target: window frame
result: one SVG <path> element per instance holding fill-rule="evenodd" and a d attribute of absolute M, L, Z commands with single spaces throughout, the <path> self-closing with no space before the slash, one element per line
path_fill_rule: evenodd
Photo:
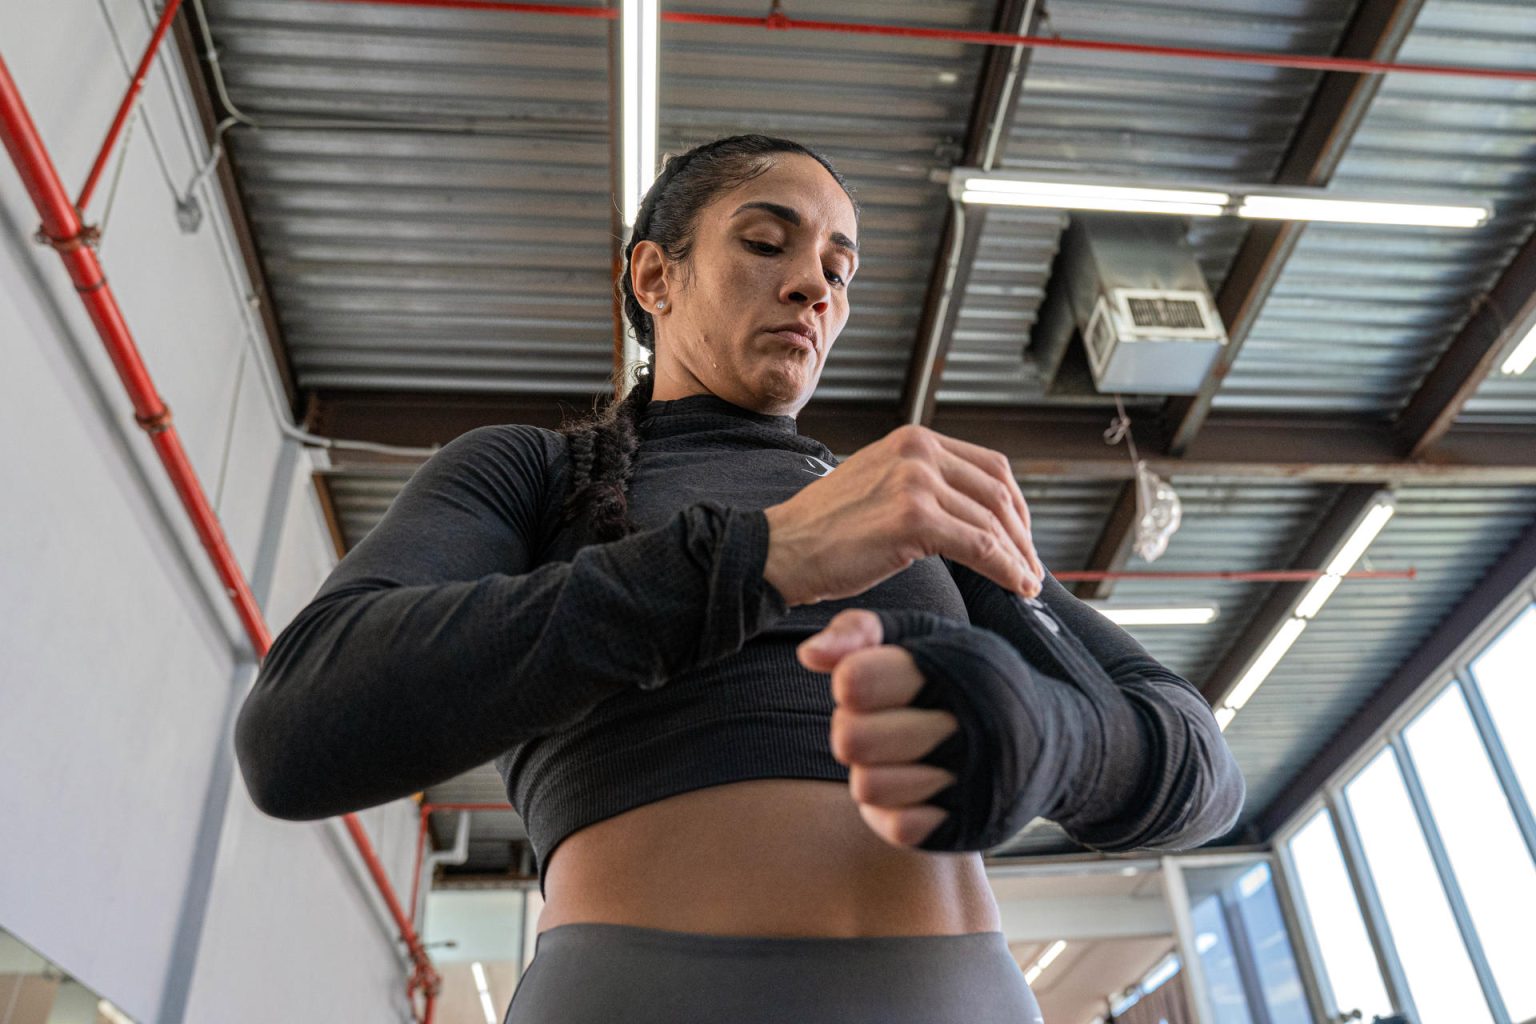
<path fill-rule="evenodd" d="M 1536 859 L 1536 794 L 1523 793 L 1470 666 L 1523 615 L 1536 607 L 1536 578 L 1513 590 L 1494 614 L 1460 646 L 1372 736 L 1272 835 L 1272 867 L 1288 925 L 1294 917 L 1292 944 L 1309 998 L 1320 1021 L 1334 1020 L 1339 1012 L 1308 910 L 1299 896 L 1298 877 L 1290 846 L 1293 837 L 1320 812 L 1326 813 L 1337 840 L 1382 977 L 1395 1012 L 1419 1018 L 1343 789 L 1384 749 L 1392 749 L 1430 855 L 1492 1015 L 1497 1024 L 1513 1024 L 1504 1005 L 1424 793 L 1404 732 L 1448 687 L 1460 687 L 1479 738 L 1534 863 Z"/>

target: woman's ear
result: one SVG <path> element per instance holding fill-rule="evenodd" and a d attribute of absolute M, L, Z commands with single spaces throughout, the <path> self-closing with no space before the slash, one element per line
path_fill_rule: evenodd
<path fill-rule="evenodd" d="M 631 284 L 637 300 L 644 309 L 654 314 L 659 300 L 669 299 L 666 262 L 660 246 L 652 240 L 643 240 L 635 244 L 630 257 Z"/>

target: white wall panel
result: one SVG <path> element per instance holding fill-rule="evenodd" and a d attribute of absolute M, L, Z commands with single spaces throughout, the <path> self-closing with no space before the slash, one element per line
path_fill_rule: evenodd
<path fill-rule="evenodd" d="M 232 762 L 229 715 L 251 673 L 235 656 L 245 639 L 57 257 L 28 239 L 37 218 L 9 162 L 0 157 L 0 491 L 0 821 L 0 924 L 140 1020 L 305 1021 L 404 1019 L 404 973 L 374 894 L 336 823 L 279 823 L 256 812 Z M 161 64 L 150 76 L 142 120 L 133 131 L 102 249 L 103 263 L 144 358 L 275 633 L 310 599 L 334 561 L 301 454 L 282 439 L 242 321 L 243 274 L 223 247 L 206 186 L 203 226 L 188 236 L 176 224 L 171 183 L 189 181 L 197 162 L 187 100 Z M 71 192 L 80 186 L 127 79 L 105 24 L 110 15 L 134 61 L 150 32 L 140 0 L 65 0 L 54 4 L 0 4 L 0 49 Z M 388 870 L 407 898 L 415 827 L 414 805 L 401 802 L 362 815 Z M 112 182 L 110 170 L 91 212 L 97 220 Z"/>

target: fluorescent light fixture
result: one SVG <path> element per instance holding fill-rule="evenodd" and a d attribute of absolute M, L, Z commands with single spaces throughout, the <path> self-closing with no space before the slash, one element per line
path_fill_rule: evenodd
<path fill-rule="evenodd" d="M 115 1005 L 104 999 L 99 999 L 96 1009 L 98 1015 L 113 1024 L 134 1024 L 133 1020 L 117 1009 Z"/>
<path fill-rule="evenodd" d="M 961 201 L 970 204 L 1066 209 L 1211 217 L 1222 216 L 1223 208 L 1215 205 L 1170 203 L 1146 200 L 1123 199 L 1117 200 L 1106 199 L 1092 200 L 1061 197 L 1021 195 L 966 190 L 960 196 Z"/>
<path fill-rule="evenodd" d="M 1277 191 L 1270 185 L 1217 184 L 1193 189 L 1173 183 L 1155 184 L 1134 179 L 1065 181 L 1040 179 L 1028 171 L 990 172 L 975 168 L 957 168 L 948 173 L 949 195 L 963 203 L 1209 217 L 1236 215 L 1245 218 L 1457 228 L 1474 228 L 1489 222 L 1493 208 L 1486 202 L 1439 203 L 1409 196 L 1389 199 L 1342 195 L 1323 189 L 1288 189 Z"/>
<path fill-rule="evenodd" d="M 1235 711 L 1243 707 L 1299 637 L 1309 623 L 1306 619 L 1292 617 L 1283 624 L 1241 678 L 1224 702 L 1224 706 Z"/>
<path fill-rule="evenodd" d="M 1025 973 L 1026 983 L 1032 985 L 1039 976 L 1050 966 L 1066 947 L 1066 940 L 1057 940 L 1048 947 Z"/>
<path fill-rule="evenodd" d="M 1324 572 L 1330 575 L 1343 576 L 1352 570 L 1361 556 L 1379 534 L 1395 513 L 1395 501 L 1389 493 L 1378 496 L 1372 507 L 1326 567 Z"/>
<path fill-rule="evenodd" d="M 1220 728 L 1224 731 L 1240 708 L 1244 706 L 1337 589 L 1344 575 L 1350 572 L 1368 547 L 1378 536 L 1395 513 L 1395 498 L 1389 490 L 1377 494 L 1367 511 L 1324 569 L 1324 574 L 1315 580 L 1295 607 L 1292 615 L 1274 635 L 1261 653 L 1251 664 L 1215 713 Z"/>
<path fill-rule="evenodd" d="M 962 202 L 983 204 L 1200 216 L 1220 216 L 1231 199 L 1229 194 L 1222 192 L 1027 180 L 991 177 L 970 177 L 958 180 L 958 197 Z"/>
<path fill-rule="evenodd" d="M 1304 197 L 1280 195 L 1251 194 L 1246 196 L 1237 212 L 1240 217 L 1254 219 L 1270 219 L 1456 228 L 1474 228 L 1486 223 L 1490 213 L 1487 206 L 1447 205 Z"/>
<path fill-rule="evenodd" d="M 1218 609 L 1214 603 L 1188 606 L 1106 607 L 1094 605 L 1098 611 L 1111 621 L 1121 626 L 1157 626 L 1202 625 L 1210 623 L 1217 617 Z"/>
<path fill-rule="evenodd" d="M 1295 615 L 1304 619 L 1313 619 L 1343 580 L 1340 575 L 1325 574 L 1314 581 L 1295 611 Z"/>
<path fill-rule="evenodd" d="M 621 12 L 622 24 L 622 99 L 623 131 L 622 210 L 626 226 L 634 226 L 641 200 L 656 176 L 656 154 L 658 91 L 659 0 L 623 0 Z"/>
<path fill-rule="evenodd" d="M 1525 373 L 1536 360 L 1536 326 L 1533 326 L 1507 358 L 1501 366 L 1501 373 L 1505 375 L 1517 375 Z"/>
<path fill-rule="evenodd" d="M 499 1019 L 496 1014 L 490 997 L 483 968 L 481 962 L 475 961 L 472 965 L 472 970 L 487 1024 L 499 1024 Z"/>
<path fill-rule="evenodd" d="M 1150 994 L 1178 973 L 1181 965 L 1177 954 L 1169 953 L 1165 958 L 1152 968 L 1139 984 L 1141 994 Z"/>

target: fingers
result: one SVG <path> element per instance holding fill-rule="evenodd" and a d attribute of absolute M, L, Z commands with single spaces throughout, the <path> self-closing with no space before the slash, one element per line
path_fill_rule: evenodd
<path fill-rule="evenodd" d="M 1002 585 L 1031 597 L 1038 595 L 1043 578 L 1030 534 L 1008 496 L 1008 488 L 973 465 L 952 456 L 944 456 L 941 470 L 952 487 L 936 492 L 941 508 L 978 531 L 972 543 L 984 545 L 982 534 L 991 534 L 999 539 L 995 556 L 990 547 L 978 546 L 978 555 L 986 562 L 1003 557 L 1002 569 L 1011 578 L 1016 575 L 1022 578 L 1020 584 L 997 580 Z"/>
<path fill-rule="evenodd" d="M 832 671 L 831 688 L 836 703 L 852 712 L 865 713 L 908 706 L 926 681 L 908 650 L 893 644 L 859 651 L 839 663 Z M 873 613 L 859 610 L 873 618 Z"/>
<path fill-rule="evenodd" d="M 861 816 L 872 830 L 889 844 L 905 847 L 913 847 L 922 843 L 947 817 L 947 811 L 930 805 L 921 805 L 904 808 L 888 808 L 859 803 L 857 807 Z"/>
<path fill-rule="evenodd" d="M 996 451 L 935 432 L 934 438 L 954 460 L 941 466 L 948 478 L 954 473 L 965 481 L 967 493 L 992 509 L 996 505 L 1006 505 L 1009 513 L 1005 523 L 1036 579 L 1043 581 L 1044 568 L 1033 545 L 1031 514 L 1007 457 Z M 1001 484 L 1001 496 L 991 500 L 986 499 L 998 489 L 995 484 Z"/>
<path fill-rule="evenodd" d="M 855 800 L 861 803 L 890 807 L 902 807 L 923 803 L 956 781 L 956 776 L 948 771 L 931 765 L 915 764 L 876 766 L 855 764 L 850 767 L 850 790 Z"/>
<path fill-rule="evenodd" d="M 882 644 L 882 627 L 879 617 L 867 609 L 845 609 L 834 616 L 822 630 L 797 646 L 797 657 L 808 670 L 832 673 L 843 659 L 856 652 Z"/>
<path fill-rule="evenodd" d="M 834 758 L 841 763 L 871 765 L 909 763 L 924 757 L 958 728 L 958 721 L 952 713 L 938 709 L 899 708 L 861 714 L 839 706 L 833 710 L 830 734 L 830 746 Z"/>
<path fill-rule="evenodd" d="M 943 487 L 932 496 L 938 511 L 926 528 L 935 549 L 987 577 L 1005 589 L 1030 597 L 1038 596 L 1041 582 L 1015 544 L 998 526 L 994 515 L 958 490 Z"/>

